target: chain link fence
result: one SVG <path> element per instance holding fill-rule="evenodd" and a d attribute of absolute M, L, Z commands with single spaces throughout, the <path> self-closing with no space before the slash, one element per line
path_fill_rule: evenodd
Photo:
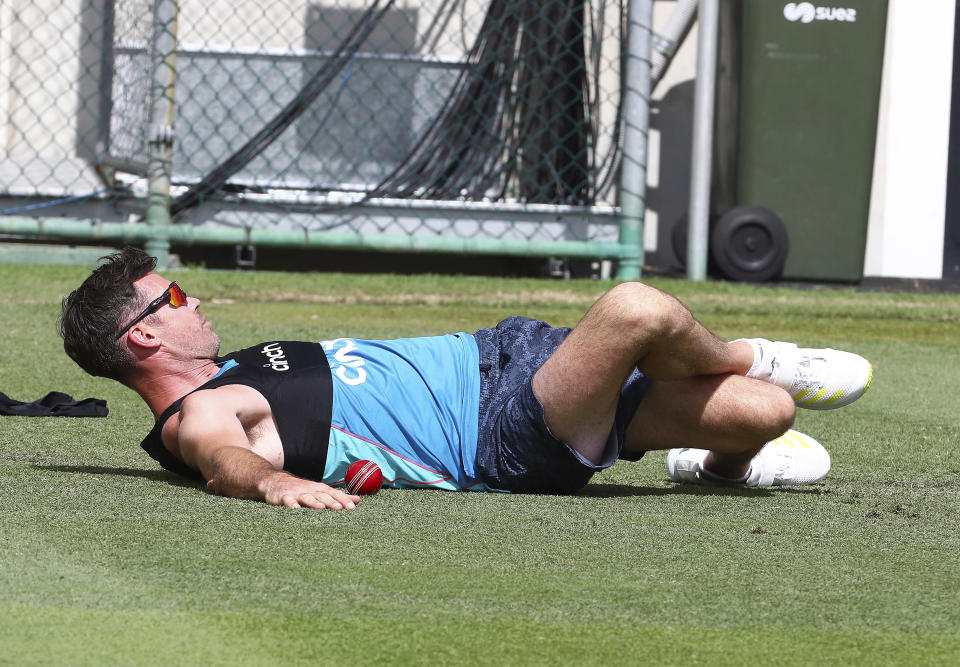
<path fill-rule="evenodd" d="M 624 234 L 621 215 L 625 113 L 629 11 L 627 0 L 429 0 L 422 2 L 387 0 L 3 0 L 0 11 L 0 115 L 0 233 L 183 243 L 274 244 L 621 258 L 639 254 L 637 233 Z M 632 26 L 649 36 L 649 6 L 642 26 Z M 641 39 L 640 72 L 650 50 Z"/>

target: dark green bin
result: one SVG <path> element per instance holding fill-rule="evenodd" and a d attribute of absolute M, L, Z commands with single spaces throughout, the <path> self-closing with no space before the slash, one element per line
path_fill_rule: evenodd
<path fill-rule="evenodd" d="M 789 251 L 783 273 L 783 278 L 847 281 L 862 279 L 879 103 L 887 10 L 887 0 L 840 0 L 822 3 L 791 3 L 774 0 L 741 0 L 732 20 L 738 74 L 736 87 L 737 131 L 733 175 L 735 204 L 764 206 L 782 218 L 789 235 Z"/>

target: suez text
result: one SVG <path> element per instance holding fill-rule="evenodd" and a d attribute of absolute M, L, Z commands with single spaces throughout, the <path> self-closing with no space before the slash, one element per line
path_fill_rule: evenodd
<path fill-rule="evenodd" d="M 786 19 L 794 22 L 809 23 L 816 21 L 857 22 L 857 10 L 853 8 L 818 7 L 809 2 L 791 3 L 785 5 L 783 13 Z"/>

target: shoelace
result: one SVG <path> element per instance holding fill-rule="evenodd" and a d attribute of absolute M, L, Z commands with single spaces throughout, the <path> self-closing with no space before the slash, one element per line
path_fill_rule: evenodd
<path fill-rule="evenodd" d="M 764 458 L 763 464 L 766 469 L 768 466 L 772 467 L 773 479 L 782 480 L 787 473 L 793 468 L 794 457 L 791 453 L 781 450 L 773 452 L 767 452 Z"/>
<path fill-rule="evenodd" d="M 822 374 L 822 370 L 826 365 L 826 359 L 823 357 L 818 357 L 811 356 L 803 359 L 797 364 L 797 377 L 802 381 L 811 383 L 820 381 Z"/>
<path fill-rule="evenodd" d="M 793 363 L 794 368 L 793 383 L 798 383 L 806 385 L 816 385 L 822 382 L 823 371 L 826 367 L 827 363 L 825 358 L 821 356 L 803 356 L 797 361 Z M 773 370 L 772 375 L 778 378 L 780 369 L 785 363 L 785 361 L 776 356 L 772 361 Z"/>
<path fill-rule="evenodd" d="M 793 468 L 793 457 L 782 453 L 778 458 L 778 463 L 775 469 L 775 479 L 783 479 L 786 474 Z"/>

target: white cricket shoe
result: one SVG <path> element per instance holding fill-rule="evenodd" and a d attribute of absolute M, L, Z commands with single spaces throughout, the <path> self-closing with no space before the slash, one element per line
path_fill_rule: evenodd
<path fill-rule="evenodd" d="M 767 443 L 751 461 L 750 468 L 746 476 L 740 479 L 725 478 L 704 469 L 702 463 L 708 451 L 704 449 L 683 448 L 669 450 L 667 458 L 667 468 L 670 479 L 677 482 L 685 482 L 716 486 L 759 487 L 812 484 L 823 478 L 830 470 L 830 455 L 819 442 L 809 436 L 794 430 L 788 430 L 784 435 Z"/>
<path fill-rule="evenodd" d="M 848 405 L 862 396 L 870 386 L 873 372 L 871 364 L 861 356 L 852 353 L 826 348 L 822 349 L 800 348 L 791 343 L 768 341 L 764 339 L 740 339 L 749 342 L 754 349 L 756 361 L 747 375 L 779 386 L 789 393 L 798 407 L 817 410 L 833 409 Z"/>

